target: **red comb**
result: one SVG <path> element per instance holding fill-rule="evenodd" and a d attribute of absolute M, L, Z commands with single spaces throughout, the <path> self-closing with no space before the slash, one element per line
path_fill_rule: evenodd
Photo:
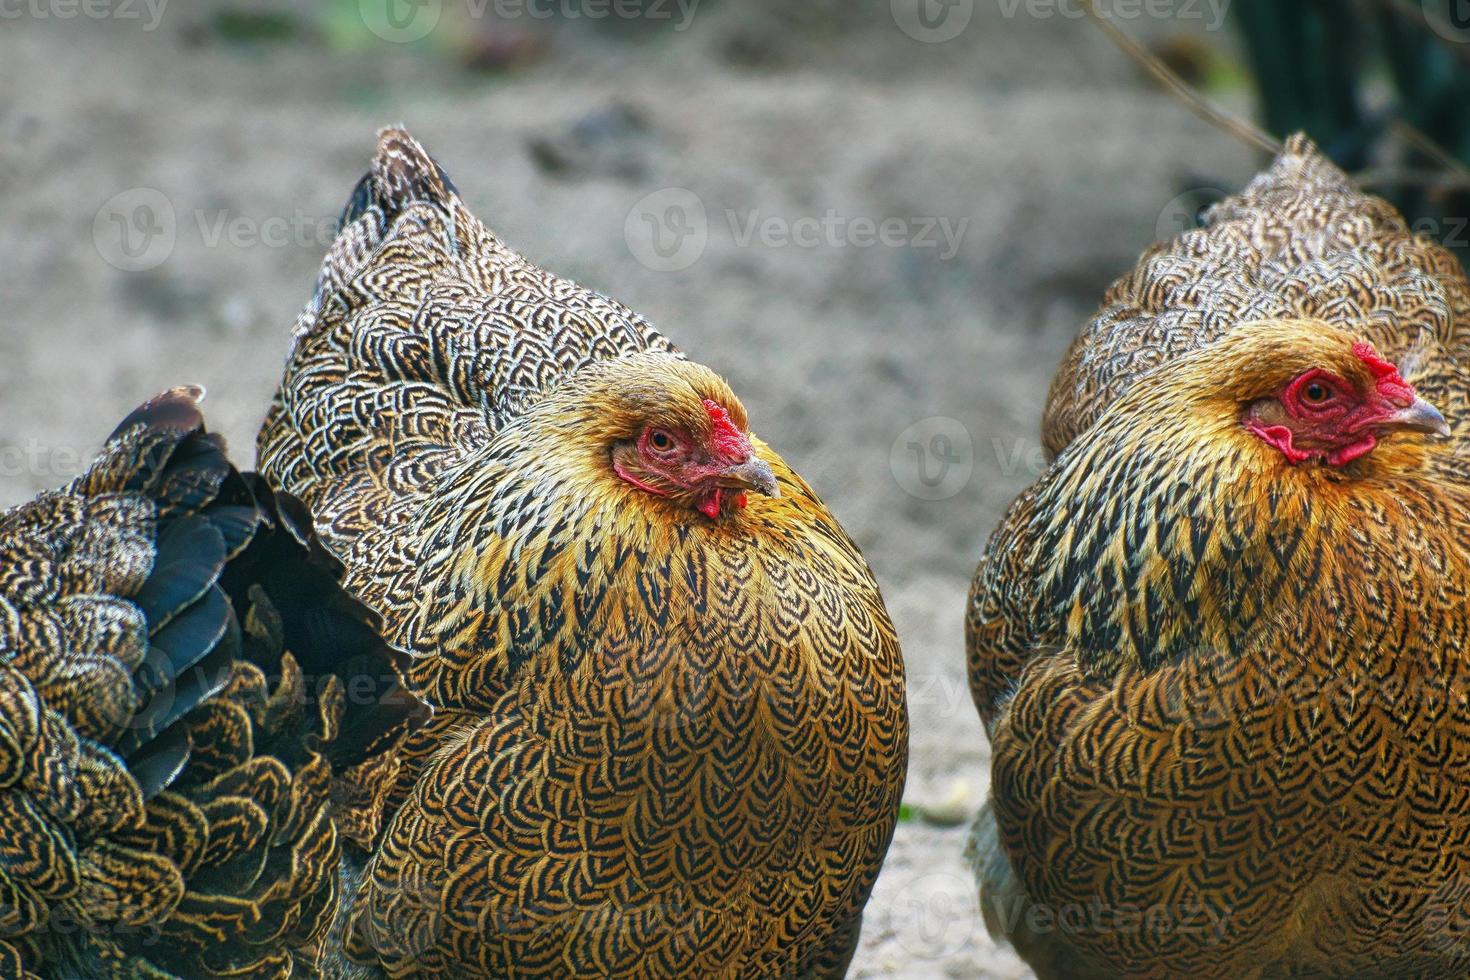
<path fill-rule="evenodd" d="M 747 438 L 733 422 L 725 408 L 713 400 L 704 399 L 703 403 L 712 422 L 711 447 L 720 455 L 733 458 L 742 458 L 749 455 L 750 446 Z"/>
<path fill-rule="evenodd" d="M 1372 344 L 1365 342 L 1358 342 L 1353 345 L 1352 351 L 1368 368 L 1376 380 L 1379 393 L 1391 401 L 1405 405 L 1411 404 L 1416 396 L 1413 388 L 1401 378 L 1396 366 L 1381 357 Z"/>

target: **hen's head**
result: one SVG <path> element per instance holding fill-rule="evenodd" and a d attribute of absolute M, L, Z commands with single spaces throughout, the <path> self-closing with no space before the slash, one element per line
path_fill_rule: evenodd
<path fill-rule="evenodd" d="M 599 406 L 596 420 L 584 433 L 590 440 L 595 466 L 604 466 L 613 477 L 640 492 L 696 511 L 713 521 L 745 507 L 749 491 L 778 498 L 779 486 L 770 465 L 758 455 L 751 441 L 745 409 L 724 381 L 704 366 L 665 355 L 644 355 L 610 362 L 583 395 Z"/>
<path fill-rule="evenodd" d="M 1327 324 L 1301 323 L 1270 325 L 1265 336 L 1282 331 L 1281 343 L 1263 350 L 1258 342 L 1252 345 L 1259 363 L 1240 365 L 1245 406 L 1241 421 L 1245 428 L 1293 465 L 1316 461 L 1338 468 L 1369 454 L 1386 435 L 1406 431 L 1447 435 L 1450 429 L 1439 412 L 1419 396 L 1394 365 L 1382 358 L 1370 343 L 1353 339 Z"/>

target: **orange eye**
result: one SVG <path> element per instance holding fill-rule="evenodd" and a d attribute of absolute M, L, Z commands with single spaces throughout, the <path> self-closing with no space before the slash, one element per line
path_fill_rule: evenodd
<path fill-rule="evenodd" d="M 662 453 L 670 451 L 675 447 L 675 443 L 670 434 L 665 431 L 660 429 L 656 429 L 651 432 L 649 436 L 649 444 L 654 451 Z"/>
<path fill-rule="evenodd" d="M 1309 404 L 1319 405 L 1330 399 L 1333 393 L 1328 386 L 1319 382 L 1312 382 L 1305 386 L 1301 393 L 1303 400 Z"/>

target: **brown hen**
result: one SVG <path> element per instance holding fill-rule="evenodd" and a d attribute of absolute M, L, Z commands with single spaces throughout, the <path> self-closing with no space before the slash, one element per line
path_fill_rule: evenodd
<path fill-rule="evenodd" d="M 89 470 L 65 487 L 0 515 L 0 937 L 0 976 L 13 977 L 281 978 L 313 975 L 338 898 L 338 839 L 327 808 L 331 768 L 325 754 L 343 712 L 339 682 L 329 679 L 308 699 L 298 659 L 281 651 L 286 628 L 253 569 L 268 554 L 273 576 L 306 567 L 307 556 L 269 493 L 231 468 L 218 437 L 205 433 L 196 405 L 199 389 L 177 389 L 147 403 L 122 423 Z"/>
<path fill-rule="evenodd" d="M 539 269 L 506 247 L 468 211 L 438 165 L 405 133 L 388 130 L 352 202 L 299 328 L 285 378 L 258 442 L 263 473 L 309 505 L 324 543 L 345 565 L 345 587 L 382 615 L 386 638 L 408 656 L 402 679 L 433 715 L 387 742 L 344 781 L 349 833 L 374 850 L 354 899 L 350 952 L 394 976 L 841 976 L 855 947 L 862 910 L 893 832 L 906 761 L 906 716 L 900 650 L 867 563 L 808 486 L 749 431 L 745 409 L 720 377 L 681 355 L 641 317 L 616 302 Z"/>
<path fill-rule="evenodd" d="M 1266 173 L 1208 214 L 1204 227 L 1153 248 L 1109 293 L 1103 309 L 1075 342 L 1053 386 L 1044 431 L 1056 461 L 1010 508 L 975 575 L 966 630 L 972 689 L 993 747 L 992 795 L 971 844 L 989 928 L 1011 939 L 1042 977 L 1462 977 L 1470 973 L 1470 515 L 1463 451 L 1470 286 L 1450 254 L 1410 232 L 1388 205 L 1362 194 L 1300 137 Z"/>

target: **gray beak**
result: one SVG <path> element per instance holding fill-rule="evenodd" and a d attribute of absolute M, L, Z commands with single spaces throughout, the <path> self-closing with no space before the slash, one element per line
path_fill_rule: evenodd
<path fill-rule="evenodd" d="M 765 461 L 752 455 L 746 462 L 731 467 L 719 473 L 719 481 L 721 486 L 753 491 L 775 499 L 780 496 L 779 486 L 771 468 Z"/>
<path fill-rule="evenodd" d="M 1385 429 L 1423 432 L 1447 438 L 1451 433 L 1451 429 L 1442 415 L 1436 408 L 1421 398 L 1416 398 L 1412 404 L 1388 416 L 1381 424 Z"/>

